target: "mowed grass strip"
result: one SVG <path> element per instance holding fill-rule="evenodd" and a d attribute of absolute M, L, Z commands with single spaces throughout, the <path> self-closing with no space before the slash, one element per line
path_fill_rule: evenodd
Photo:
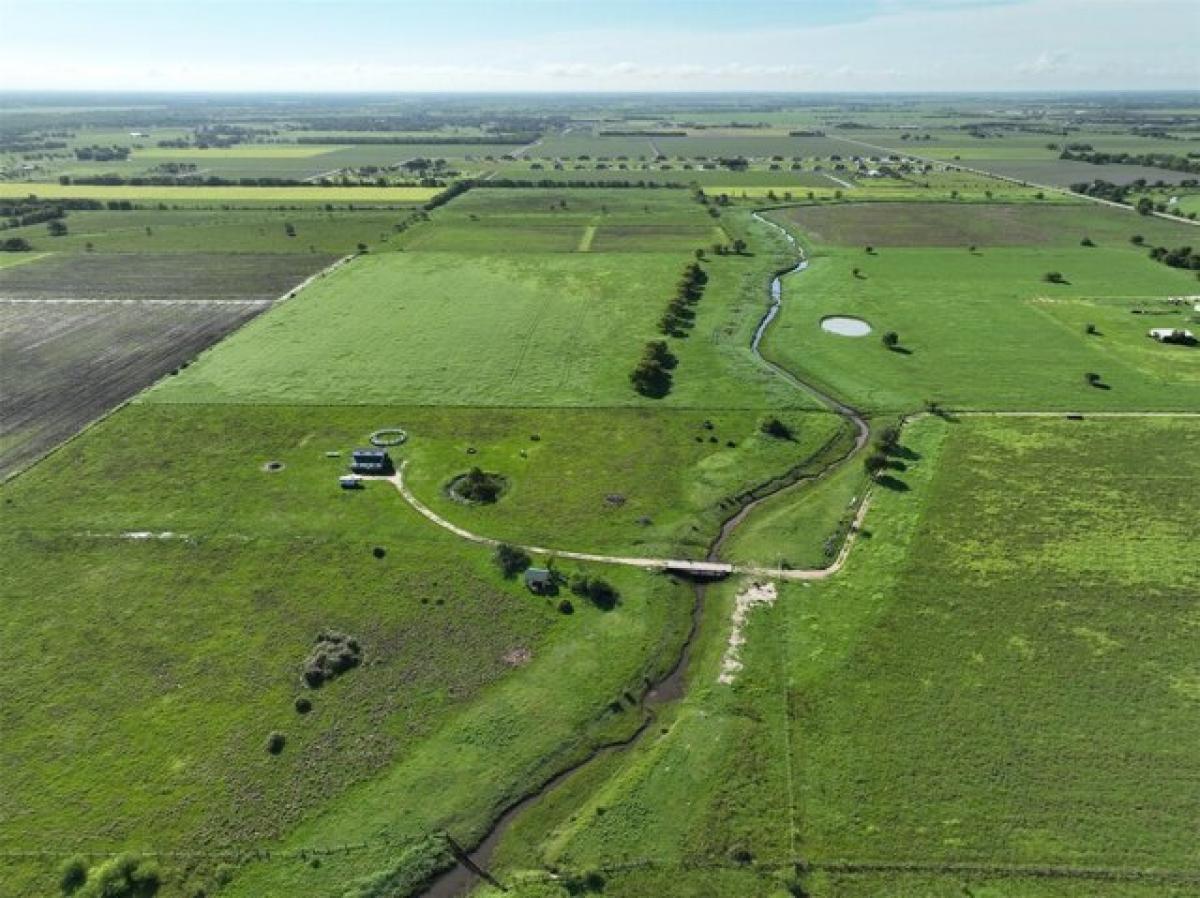
<path fill-rule="evenodd" d="M 1190 554 L 1197 464 L 1179 448 L 1196 439 L 1198 423 L 1184 419 L 1084 421 L 983 419 L 944 424 L 928 418 L 908 430 L 904 442 L 918 458 L 909 471 L 892 473 L 907 489 L 882 490 L 867 522 L 873 539 L 861 542 L 843 576 L 782 597 L 804 602 L 791 616 L 793 739 L 805 856 L 814 860 L 895 860 L 1197 871 L 1200 857 L 1190 829 L 1200 810 L 1195 774 L 1200 684 L 1192 640 L 1200 583 Z"/>

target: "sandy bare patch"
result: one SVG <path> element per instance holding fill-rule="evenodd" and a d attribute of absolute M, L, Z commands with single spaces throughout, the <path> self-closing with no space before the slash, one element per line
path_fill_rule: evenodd
<path fill-rule="evenodd" d="M 757 605 L 772 605 L 777 597 L 777 589 L 773 582 L 752 582 L 735 597 L 735 605 L 732 615 L 732 626 L 726 651 L 723 657 L 718 682 L 728 684 L 733 682 L 737 673 L 743 666 L 740 660 L 740 648 L 745 642 L 743 630 L 751 608 Z"/>
<path fill-rule="evenodd" d="M 518 647 L 511 650 L 504 655 L 502 660 L 508 665 L 512 667 L 517 667 L 522 666 L 528 663 L 532 660 L 532 654 L 531 650 L 525 647 Z"/>

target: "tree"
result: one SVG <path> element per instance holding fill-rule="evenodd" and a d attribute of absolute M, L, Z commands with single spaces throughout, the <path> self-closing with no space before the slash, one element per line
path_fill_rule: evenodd
<path fill-rule="evenodd" d="M 76 892 L 86 883 L 88 869 L 85 859 L 78 854 L 65 861 L 60 870 L 60 889 L 64 895 L 70 895 Z"/>
<path fill-rule="evenodd" d="M 1130 237 L 1130 241 L 1133 245 L 1140 246 L 1144 244 L 1144 237 L 1139 234 Z"/>
<path fill-rule="evenodd" d="M 864 460 L 864 468 L 869 476 L 875 477 L 889 466 L 889 461 L 886 454 L 882 452 L 876 451 L 868 455 Z"/>
<path fill-rule="evenodd" d="M 738 238 L 733 241 L 732 246 L 733 252 L 738 255 L 741 255 L 745 253 L 747 249 L 747 243 L 744 239 Z"/>
<path fill-rule="evenodd" d="M 529 568 L 532 563 L 530 556 L 522 549 L 502 542 L 496 548 L 494 555 L 494 560 L 506 579 L 510 579 Z"/>
<path fill-rule="evenodd" d="M 896 349 L 899 345 L 899 335 L 894 331 L 887 331 L 881 336 L 881 341 L 884 346 L 890 350 Z"/>
<path fill-rule="evenodd" d="M 55 219 L 49 222 L 47 226 L 48 233 L 52 237 L 60 237 L 64 236 L 69 232 L 66 224 L 60 220 Z"/>
<path fill-rule="evenodd" d="M 1140 197 L 1136 205 L 1136 210 L 1140 215 L 1147 216 L 1151 214 L 1154 210 L 1154 203 L 1149 197 Z"/>
<path fill-rule="evenodd" d="M 789 427 L 777 417 L 772 416 L 763 420 L 760 426 L 761 433 L 778 439 L 789 440 L 793 439 L 793 434 Z"/>
<path fill-rule="evenodd" d="M 1085 374 L 1085 381 L 1087 385 L 1095 387 L 1101 383 L 1101 375 L 1093 372 L 1089 372 Z"/>
<path fill-rule="evenodd" d="M 1092 241 L 1090 237 L 1086 236 L 1081 240 L 1080 245 L 1084 247 L 1095 247 L 1096 244 Z"/>
<path fill-rule="evenodd" d="M 586 598 L 601 610 L 610 610 L 616 605 L 619 598 L 619 592 L 606 581 L 602 579 L 581 574 L 573 577 L 570 586 L 572 593 L 582 598 Z"/>
<path fill-rule="evenodd" d="M 1047 283 L 1060 284 L 1068 283 L 1061 272 L 1052 271 L 1044 274 L 1042 280 Z"/>

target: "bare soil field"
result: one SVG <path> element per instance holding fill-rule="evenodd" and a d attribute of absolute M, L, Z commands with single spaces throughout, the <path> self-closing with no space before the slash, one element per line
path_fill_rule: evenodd
<path fill-rule="evenodd" d="M 334 260 L 331 256 L 315 254 L 234 254 L 182 253 L 86 254 L 52 254 L 31 264 L 0 269 L 0 299 L 102 299 L 273 300 Z"/>
<path fill-rule="evenodd" d="M 0 392 L 0 478 L 9 476 L 124 400 L 171 371 L 245 321 L 269 307 L 269 300 L 255 303 L 74 303 L 40 302 L 16 303 L 0 301 L 0 368 L 3 372 L 3 388 Z"/>
<path fill-rule="evenodd" d="M 818 244 L 887 247 L 950 246 L 1077 246 L 1084 235 L 1126 245 L 1131 234 L 1143 234 L 1148 242 L 1170 243 L 1189 236 L 1188 226 L 1131 214 L 1125 210 L 1080 204 L 1053 205 L 898 202 L 793 207 L 778 213 Z"/>

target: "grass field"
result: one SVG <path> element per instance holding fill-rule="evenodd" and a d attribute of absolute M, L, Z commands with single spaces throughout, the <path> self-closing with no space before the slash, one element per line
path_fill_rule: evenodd
<path fill-rule="evenodd" d="M 1194 884 L 1136 880 L 1140 870 L 1196 871 L 1200 861 L 1187 832 L 1200 807 L 1194 780 L 1195 670 L 1187 632 L 1199 583 L 1188 559 L 1191 463 L 1174 450 L 1195 437 L 1195 422 L 1163 420 L 1095 422 L 923 419 L 906 429 L 907 470 L 892 475 L 905 488 L 879 489 L 863 535 L 844 574 L 823 583 L 787 585 L 774 605 L 753 610 L 738 679 L 732 687 L 714 682 L 725 626 L 697 647 L 690 696 L 631 757 L 582 775 L 530 810 L 500 846 L 498 874 L 522 898 L 559 894 L 530 870 L 603 871 L 605 895 L 776 896 L 785 894 L 790 858 L 801 857 L 817 868 L 802 883 L 813 898 L 880 895 L 914 898 L 970 894 L 1062 898 L 1186 895 Z M 714 622 L 727 617 L 733 584 L 709 597 Z M 1130 872 L 1129 882 L 1071 874 L 1094 866 Z M 870 862 L 922 864 L 920 872 L 870 872 Z M 868 862 L 862 871 L 836 873 L 829 864 Z M 1059 876 L 1027 876 L 1023 869 L 1065 868 Z"/>
<path fill-rule="evenodd" d="M 1147 419 L 1102 422 L 971 420 L 949 426 L 923 422 L 913 433 L 912 449 L 936 463 L 938 473 L 928 488 L 908 474 L 912 493 L 884 493 L 880 516 L 869 521 L 873 534 L 845 578 L 815 587 L 789 613 L 798 807 L 804 855 L 816 859 L 876 859 L 1197 870 L 1200 858 L 1187 830 L 1200 811 L 1195 779 L 1196 671 L 1188 634 L 1200 582 L 1187 556 L 1195 464 L 1175 449 L 1195 437 L 1195 422 Z M 891 507 L 910 506 L 910 548 L 898 556 Z"/>
<path fill-rule="evenodd" d="M 701 303 L 693 337 L 675 342 L 679 361 L 672 390 L 664 400 L 643 399 L 631 388 L 628 377 L 646 340 L 657 338 L 656 324 L 689 257 L 679 253 L 552 253 L 486 254 L 408 252 L 362 257 L 238 334 L 147 398 L 152 402 L 396 403 L 400 404 L 530 406 L 663 404 L 701 408 L 764 408 L 775 399 L 791 406 L 806 401 L 752 363 L 744 342 L 707 336 L 729 311 L 719 283 Z M 753 260 L 732 258 L 712 264 L 734 277 Z"/>
<path fill-rule="evenodd" d="M 1192 274 L 1158 264 L 1128 242 L 1128 234 L 1175 229 L 1178 241 L 1188 238 L 1187 226 L 1141 218 L 1114 210 L 969 207 L 937 220 L 898 208 L 862 204 L 831 210 L 798 210 L 791 213 L 835 239 L 861 241 L 857 247 L 814 243 L 810 270 L 786 281 L 783 315 L 764 343 L 767 352 L 791 368 L 804 371 L 852 401 L 880 411 L 914 410 L 930 399 L 958 408 L 1092 410 L 1200 408 L 1200 394 L 1189 376 L 1173 377 L 1165 356 L 1180 360 L 1182 373 L 1191 371 L 1190 358 L 1162 345 L 1154 363 L 1145 363 L 1148 324 L 1135 315 L 1104 316 L 1104 335 L 1086 335 L 1085 324 L 1056 314 L 1060 302 L 1125 303 L 1126 309 L 1196 291 Z M 826 333 L 819 324 L 825 316 L 845 314 L 861 317 L 873 325 L 873 334 L 857 340 Z M 899 334 L 900 349 L 889 352 L 878 339 L 887 330 Z M 983 236 L 999 243 L 1024 231 L 1029 242 L 1010 246 L 988 245 Z M 874 236 L 907 245 L 864 251 Z M 1045 273 L 1061 271 L 1067 283 L 1044 283 Z M 974 236 L 982 238 L 974 253 L 959 242 Z M 1088 385 L 1085 373 L 1098 373 L 1103 387 Z M 1095 247 L 1078 246 L 1081 237 L 1094 235 Z M 1048 235 L 1061 226 L 1061 240 Z"/>
<path fill-rule="evenodd" d="M 210 880 L 222 852 L 273 840 L 308 819 L 300 844 L 329 846 L 377 834 L 381 823 L 419 848 L 438 826 L 450 825 L 464 839 L 515 789 L 585 748 L 592 734 L 632 726 L 635 713 L 605 714 L 606 705 L 670 656 L 688 609 L 687 591 L 651 574 L 610 572 L 624 595 L 619 609 L 604 615 L 585 605 L 570 617 L 498 578 L 485 551 L 462 544 L 415 514 L 384 484 L 353 495 L 336 489 L 341 463 L 324 458 L 323 451 L 360 444 L 368 429 L 411 417 L 396 409 L 209 409 L 139 406 L 119 413 L 5 488 L 2 538 L 13 597 L 3 623 L 5 642 L 19 642 L 5 715 L 12 759 L 40 747 L 36 763 L 4 767 L 2 842 L 105 850 L 106 846 L 188 847 L 202 851 L 192 863 L 168 862 L 174 895 Z M 317 710 L 303 717 L 291 709 L 306 652 L 318 630 L 331 627 L 355 634 L 365 644 L 365 664 L 312 696 Z M 9 863 L 4 879 L 21 893 L 34 893 L 61 857 L 48 856 L 45 863 Z M 311 815 L 352 784 L 386 770 L 390 787 L 378 782 L 317 822 Z M 348 868 L 331 862 L 326 874 L 299 863 L 260 874 L 310 877 L 315 887 Z M 464 753 L 466 744 L 507 743 L 508 774 L 493 752 L 477 755 L 474 774 Z M 531 654 L 533 662 L 481 705 L 472 700 Z M 457 757 L 453 790 L 427 761 L 448 751 Z M 275 760 L 263 750 L 265 735 L 274 728 L 288 735 L 287 749 Z M 384 861 L 375 853 L 347 860 L 365 874 Z M 63 806 L 72 807 L 70 838 L 60 838 Z M 53 586 L 34 589 L 47 566 L 56 572 Z M 278 474 L 261 469 L 269 458 L 286 461 Z M 385 546 L 385 558 L 372 558 L 371 546 Z M 50 709 L 74 708 L 67 721 Z M 64 489 L 70 499 L 46 501 Z M 128 629 L 110 628 L 115 615 Z"/>

